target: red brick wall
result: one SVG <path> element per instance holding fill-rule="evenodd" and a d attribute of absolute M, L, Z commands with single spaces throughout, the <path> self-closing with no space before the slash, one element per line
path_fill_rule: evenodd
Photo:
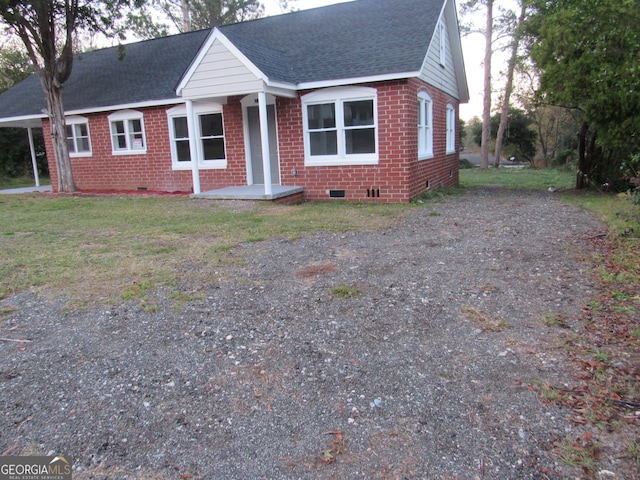
<path fill-rule="evenodd" d="M 311 200 L 329 200 L 328 190 L 345 190 L 345 200 L 405 203 L 424 192 L 428 180 L 431 188 L 458 185 L 458 153 L 446 155 L 446 107 L 449 102 L 458 110 L 457 100 L 416 79 L 385 82 L 367 85 L 377 89 L 378 107 L 379 165 L 327 167 L 305 167 L 301 100 L 278 98 L 277 103 L 277 113 L 279 133 L 279 152 L 283 185 L 295 185 L 304 187 L 305 198 Z M 418 93 L 420 89 L 427 91 L 433 100 L 434 138 L 434 158 L 418 161 L 417 125 L 418 121 Z M 297 176 L 291 175 L 295 169 Z M 308 92 L 300 92 L 301 96 Z"/>
<path fill-rule="evenodd" d="M 278 99 L 278 114 L 279 140 L 289 134 L 287 141 L 280 140 L 280 147 L 279 151 L 283 184 L 303 186 L 306 200 L 329 200 L 329 190 L 345 190 L 344 199 L 350 201 L 364 201 L 405 202 L 409 200 L 409 170 L 407 146 L 411 133 L 417 135 L 417 127 L 408 131 L 411 114 L 406 102 L 408 83 L 401 81 L 368 85 L 377 88 L 378 108 L 379 163 L 375 165 L 305 167 L 301 99 Z M 293 169 L 298 172 L 297 176 L 292 175 Z M 301 96 L 309 92 L 300 92 Z"/>
<path fill-rule="evenodd" d="M 378 112 L 379 163 L 375 165 L 329 167 L 305 167 L 301 97 L 302 91 L 296 99 L 276 98 L 281 181 L 283 185 L 303 186 L 306 200 L 329 200 L 328 190 L 345 190 L 345 201 L 406 202 L 424 191 L 428 180 L 431 188 L 456 185 L 458 181 L 458 153 L 446 155 L 446 107 L 448 102 L 459 108 L 456 100 L 416 79 L 367 84 L 378 90 Z M 171 106 L 137 109 L 143 112 L 148 153 L 141 155 L 112 155 L 108 116 L 111 112 L 88 115 L 93 155 L 89 157 L 71 158 L 72 168 L 77 187 L 86 191 L 131 191 L 140 190 L 187 193 L 192 191 L 192 171 L 172 171 L 168 123 L 166 111 Z M 235 185 L 247 185 L 245 149 L 244 145 L 241 97 L 231 97 L 223 108 L 227 169 L 200 170 L 201 191 Z M 417 94 L 420 89 L 426 90 L 433 100 L 434 138 L 434 158 L 418 161 L 417 147 Z M 50 136 L 46 141 L 52 184 L 57 188 L 56 170 Z M 48 121 L 42 127 L 48 132 Z"/>
<path fill-rule="evenodd" d="M 454 98 L 435 88 L 428 85 L 416 78 L 409 81 L 411 88 L 411 97 L 407 100 L 412 103 L 411 112 L 412 118 L 411 123 L 417 126 L 418 120 L 418 92 L 423 91 L 427 92 L 433 101 L 433 158 L 418 161 L 417 128 L 416 135 L 411 140 L 410 180 L 409 184 L 410 192 L 410 198 L 414 198 L 424 192 L 428 181 L 431 188 L 449 187 L 458 185 L 459 161 L 459 135 L 458 118 L 459 102 Z M 448 103 L 453 105 L 456 111 L 456 123 L 455 127 L 456 139 L 456 146 L 455 153 L 446 154 L 446 111 Z"/>
<path fill-rule="evenodd" d="M 72 158 L 71 162 L 74 179 L 79 191 L 136 191 L 141 189 L 160 192 L 192 192 L 192 174 L 190 170 L 173 170 L 172 165 L 169 135 L 169 126 L 166 111 L 170 106 L 135 109 L 144 113 L 144 125 L 147 144 L 147 154 L 113 155 L 108 117 L 111 112 L 87 115 L 93 156 Z M 200 170 L 201 190 L 207 190 L 233 185 L 245 185 L 246 181 L 244 143 L 242 135 L 242 111 L 239 101 L 224 106 L 223 111 L 224 116 L 227 163 L 227 169 Z M 57 190 L 57 172 L 51 137 L 45 138 L 52 183 Z M 43 122 L 44 131 L 48 131 L 48 119 Z"/>

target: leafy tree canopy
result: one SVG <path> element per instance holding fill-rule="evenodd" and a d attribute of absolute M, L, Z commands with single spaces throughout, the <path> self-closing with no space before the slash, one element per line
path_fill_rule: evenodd
<path fill-rule="evenodd" d="M 264 15 L 264 6 L 257 0 L 151 0 L 145 7 L 127 14 L 127 28 L 133 32 L 139 39 L 150 39 L 169 35 L 172 30 L 182 32 L 203 29 L 259 18 Z M 288 2 L 284 3 L 280 0 L 281 8 L 288 8 Z M 171 23 L 167 23 L 161 19 L 162 15 Z"/>
<path fill-rule="evenodd" d="M 0 47 L 0 94 L 33 73 L 33 66 L 31 61 L 25 51 L 9 41 L 8 43 Z"/>
<path fill-rule="evenodd" d="M 527 25 L 532 41 L 530 47 L 531 57 L 541 72 L 540 83 L 540 93 L 546 103 L 579 110 L 583 113 L 585 122 L 597 128 L 600 143 L 609 148 L 640 149 L 640 40 L 640 6 L 637 0 L 534 0 L 535 13 Z"/>

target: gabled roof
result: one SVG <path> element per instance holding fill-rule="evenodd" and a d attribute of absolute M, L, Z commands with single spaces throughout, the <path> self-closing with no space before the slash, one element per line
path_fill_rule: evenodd
<path fill-rule="evenodd" d="M 220 27 L 220 31 L 250 60 L 272 80 L 295 84 L 346 78 L 367 77 L 392 73 L 417 72 L 421 68 L 443 6 L 444 0 L 359 0 L 339 4 Z"/>
<path fill-rule="evenodd" d="M 303 87 L 317 82 L 376 77 L 388 75 L 414 75 L 420 71 L 444 6 L 448 0 L 358 0 L 351 2 L 338 4 L 219 27 L 218 31 L 224 35 L 242 55 L 271 81 Z M 204 30 L 85 53 L 76 56 L 71 76 L 64 86 L 64 109 L 71 114 L 150 104 L 175 103 L 178 99 L 176 87 L 188 72 L 203 45 L 213 31 Z M 46 106 L 38 79 L 33 75 L 0 96 L 0 119 L 25 121 L 43 117 L 43 110 Z"/>

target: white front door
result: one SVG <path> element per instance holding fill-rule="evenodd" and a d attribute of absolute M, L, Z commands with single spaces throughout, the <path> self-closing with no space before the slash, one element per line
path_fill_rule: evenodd
<path fill-rule="evenodd" d="M 252 182 L 254 184 L 264 184 L 264 173 L 262 153 L 262 147 L 258 106 L 250 106 L 246 110 L 248 128 L 250 165 Z M 272 184 L 280 185 L 279 170 L 279 162 L 277 144 L 277 135 L 275 117 L 275 105 L 267 105 L 267 113 L 269 136 L 269 160 L 271 171 Z"/>
<path fill-rule="evenodd" d="M 264 184 L 264 166 L 262 155 L 262 146 L 260 126 L 259 108 L 257 104 L 257 95 L 251 95 L 242 100 L 244 117 L 245 133 L 245 145 L 247 152 L 247 176 L 248 184 Z M 278 186 L 280 182 L 277 129 L 275 107 L 275 99 L 269 95 L 267 107 L 268 140 L 269 146 L 269 162 L 271 174 L 271 183 Z"/>

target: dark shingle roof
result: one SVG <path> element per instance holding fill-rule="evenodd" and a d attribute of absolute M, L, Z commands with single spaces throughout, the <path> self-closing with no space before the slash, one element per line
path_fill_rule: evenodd
<path fill-rule="evenodd" d="M 121 105 L 131 103 L 170 99 L 176 97 L 175 88 L 178 81 L 209 34 L 209 30 L 205 30 L 124 45 L 123 48 L 115 47 L 75 55 L 72 74 L 63 87 L 63 100 L 66 111 Z M 40 114 L 47 105 L 37 76 L 33 75 L 0 95 L 0 118 Z"/>
<path fill-rule="evenodd" d="M 271 79 L 295 84 L 326 80 L 330 80 L 419 71 L 422 65 L 444 2 L 440 0 L 360 0 L 353 2 L 345 3 L 220 27 L 221 32 L 230 40 L 262 71 Z"/>
<path fill-rule="evenodd" d="M 352 2 L 339 4 L 220 27 L 221 32 L 253 63 L 272 80 L 295 84 L 320 81 L 419 71 L 428 49 L 444 0 L 359 0 Z M 125 45 L 122 59 L 118 46 L 77 55 L 72 74 L 64 86 L 64 102 L 66 111 L 109 107 L 134 103 L 176 99 L 175 88 L 211 31 L 204 30 Z M 38 79 L 33 75 L 0 96 L 0 119 L 41 114 L 45 103 Z"/>

